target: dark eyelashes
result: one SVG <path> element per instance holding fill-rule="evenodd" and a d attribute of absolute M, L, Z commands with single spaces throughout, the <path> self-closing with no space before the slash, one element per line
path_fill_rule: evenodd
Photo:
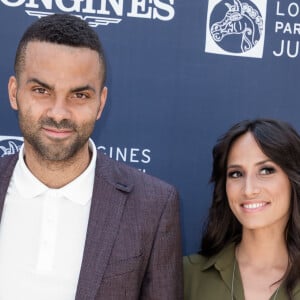
<path fill-rule="evenodd" d="M 269 166 L 270 167 L 264 166 L 259 169 L 259 173 L 262 175 L 267 175 L 272 174 L 276 172 L 276 168 Z M 227 172 L 227 177 L 230 178 L 238 178 L 243 176 L 243 172 L 238 170 L 234 170 Z"/>
<path fill-rule="evenodd" d="M 262 171 L 266 171 L 268 173 L 266 174 L 271 174 L 275 172 L 276 171 L 274 167 L 264 167 L 260 170 Z"/>
<path fill-rule="evenodd" d="M 241 176 L 243 174 L 239 171 L 231 171 L 227 173 L 227 177 L 232 178 L 237 178 Z"/>

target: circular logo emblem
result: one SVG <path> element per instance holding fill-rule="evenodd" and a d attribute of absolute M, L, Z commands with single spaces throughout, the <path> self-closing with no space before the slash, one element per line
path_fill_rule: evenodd
<path fill-rule="evenodd" d="M 232 0 L 230 1 L 220 1 L 214 8 L 210 17 L 210 33 L 213 39 L 223 50 L 234 53 L 243 53 L 248 51 L 254 47 L 260 39 L 263 31 L 263 19 L 259 10 L 255 4 L 248 0 L 243 1 L 237 0 Z"/>

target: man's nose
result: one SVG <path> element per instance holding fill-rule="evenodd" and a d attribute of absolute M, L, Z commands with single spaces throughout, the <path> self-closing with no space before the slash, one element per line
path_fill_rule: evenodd
<path fill-rule="evenodd" d="M 58 97 L 52 102 L 52 103 L 47 112 L 47 116 L 50 118 L 51 118 L 57 122 L 59 122 L 65 119 L 70 119 L 71 113 L 67 102 L 66 99 Z"/>

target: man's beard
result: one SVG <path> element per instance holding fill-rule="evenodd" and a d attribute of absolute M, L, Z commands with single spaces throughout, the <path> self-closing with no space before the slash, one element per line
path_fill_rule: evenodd
<path fill-rule="evenodd" d="M 94 123 L 84 123 L 83 125 L 79 126 L 69 120 L 65 119 L 60 122 L 56 122 L 56 121 L 50 118 L 46 118 L 40 119 L 38 123 L 34 126 L 31 119 L 28 115 L 23 115 L 19 110 L 19 123 L 24 139 L 31 145 L 35 152 L 39 155 L 41 159 L 56 162 L 62 162 L 69 161 L 81 150 L 88 140 L 92 132 L 94 127 Z M 43 125 L 55 129 L 66 129 L 72 131 L 72 135 L 68 141 L 60 140 L 55 141 L 51 142 L 45 142 L 45 138 L 42 137 L 42 131 Z"/>

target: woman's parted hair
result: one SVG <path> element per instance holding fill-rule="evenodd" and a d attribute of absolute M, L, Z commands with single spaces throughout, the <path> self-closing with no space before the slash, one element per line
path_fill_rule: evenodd
<path fill-rule="evenodd" d="M 285 122 L 272 119 L 257 119 L 253 120 L 245 120 L 236 124 L 227 131 L 218 141 L 213 150 L 213 166 L 211 178 L 211 183 L 213 183 L 213 192 L 212 203 L 203 235 L 200 254 L 207 256 L 211 256 L 216 254 L 228 244 L 232 242 L 236 243 L 240 242 L 242 234 L 242 227 L 230 209 L 226 193 L 227 161 L 229 152 L 234 141 L 247 132 L 253 133 L 252 134 L 263 153 L 279 166 L 287 175 L 291 184 L 292 191 L 290 215 L 286 229 L 286 236 L 289 259 L 289 268 L 286 274 L 286 284 L 289 295 L 297 280 L 300 279 L 300 172 L 300 137 L 296 131 L 292 126 Z"/>

